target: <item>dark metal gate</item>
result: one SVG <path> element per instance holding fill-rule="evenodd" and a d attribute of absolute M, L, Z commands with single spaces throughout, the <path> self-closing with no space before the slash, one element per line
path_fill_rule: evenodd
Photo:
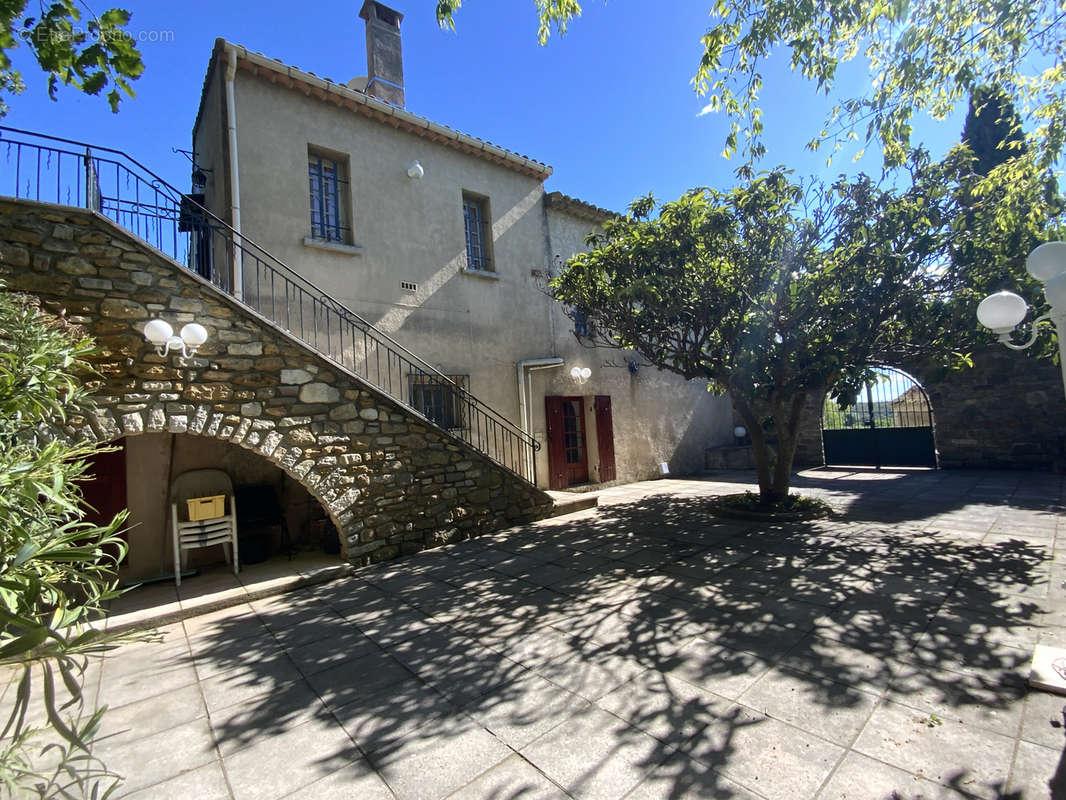
<path fill-rule="evenodd" d="M 905 372 L 889 367 L 875 367 L 874 376 L 844 409 L 834 400 L 827 397 L 823 410 L 823 439 L 826 465 L 889 466 L 937 466 L 931 406 L 924 388 Z"/>

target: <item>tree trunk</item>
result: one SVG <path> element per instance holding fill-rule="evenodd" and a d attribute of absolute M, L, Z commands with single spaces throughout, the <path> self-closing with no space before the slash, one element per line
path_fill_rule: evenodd
<path fill-rule="evenodd" d="M 752 454 L 755 462 L 760 492 L 760 499 L 765 504 L 773 493 L 774 479 L 771 451 L 763 430 L 761 421 L 744 398 L 730 392 L 730 397 L 737 412 L 746 426 L 752 445 Z"/>
<path fill-rule="evenodd" d="M 791 398 L 785 404 L 785 413 L 774 419 L 777 438 L 777 450 L 776 455 L 767 440 L 760 420 L 745 398 L 729 393 L 735 408 L 748 430 L 752 443 L 752 452 L 758 477 L 761 504 L 776 505 L 787 499 L 791 483 L 791 472 L 798 441 L 802 412 L 807 400 L 806 392 Z"/>
<path fill-rule="evenodd" d="M 774 423 L 778 430 L 778 450 L 774 473 L 773 488 L 774 502 L 780 502 L 787 498 L 791 483 L 791 473 L 799 436 L 802 412 L 808 398 L 807 393 L 802 393 L 789 400 L 787 418 Z"/>

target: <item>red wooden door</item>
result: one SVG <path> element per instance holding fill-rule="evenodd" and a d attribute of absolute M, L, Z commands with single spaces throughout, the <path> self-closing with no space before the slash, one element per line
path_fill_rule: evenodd
<path fill-rule="evenodd" d="M 549 487 L 553 489 L 564 489 L 570 486 L 589 482 L 588 465 L 582 397 L 552 397 L 545 397 L 547 426 L 549 473 Z"/>
<path fill-rule="evenodd" d="M 594 403 L 599 460 L 600 482 L 614 481 L 616 477 L 615 455 L 613 441 L 613 426 L 610 396 L 596 396 Z"/>
<path fill-rule="evenodd" d="M 96 453 L 89 460 L 89 465 L 80 483 L 86 508 L 85 521 L 98 526 L 106 526 L 113 520 L 114 516 L 127 507 L 126 457 L 124 438 L 110 444 L 110 446 L 119 448 L 113 451 Z M 124 532 L 122 538 L 127 539 Z"/>

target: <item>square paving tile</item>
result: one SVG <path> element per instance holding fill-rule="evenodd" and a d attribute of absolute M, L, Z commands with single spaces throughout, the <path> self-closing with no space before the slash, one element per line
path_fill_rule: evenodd
<path fill-rule="evenodd" d="M 185 650 L 172 648 L 158 656 L 147 657 L 132 669 L 130 662 L 121 662 L 123 674 L 115 675 L 115 669 L 120 662 L 106 660 L 102 667 L 101 682 L 98 698 L 99 704 L 117 707 L 159 696 L 180 688 L 195 685 L 197 681 L 197 674 Z"/>
<path fill-rule="evenodd" d="M 530 674 L 525 677 L 489 692 L 464 706 L 463 711 L 512 748 L 519 750 L 548 731 L 590 707 L 587 701 L 534 674 Z"/>
<path fill-rule="evenodd" d="M 239 703 L 230 705 L 212 712 L 210 722 L 218 748 L 224 757 L 237 751 L 253 745 L 261 739 L 276 736 L 314 719 L 324 723 L 332 720 L 326 707 L 304 681 L 296 681 Z"/>
<path fill-rule="evenodd" d="M 855 751 L 941 784 L 958 786 L 978 797 L 994 798 L 1002 787 L 1008 773 L 1013 749 L 1013 739 L 959 721 L 934 719 L 931 715 L 890 701 L 885 701 L 875 712 L 854 746 Z"/>
<path fill-rule="evenodd" d="M 445 724 L 428 724 L 395 741 L 380 741 L 368 745 L 367 756 L 400 800 L 436 800 L 447 796 L 511 755 L 513 751 L 501 741 L 471 719 L 453 719 Z"/>
<path fill-rule="evenodd" d="M 117 796 L 131 800 L 187 800 L 192 797 L 198 800 L 230 800 L 231 796 L 220 763 L 215 761 L 129 794 L 125 794 L 125 785 Z"/>
<path fill-rule="evenodd" d="M 1021 732 L 1021 738 L 1026 741 L 1061 750 L 1066 746 L 1066 697 L 1045 692 L 1030 690 L 1025 699 L 1024 715 Z"/>
<path fill-rule="evenodd" d="M 199 686 L 194 683 L 165 693 L 117 707 L 109 707 L 103 717 L 100 734 L 116 744 L 121 741 L 130 741 L 157 733 L 205 717 L 207 713 Z"/>
<path fill-rule="evenodd" d="M 1050 796 L 1054 800 L 1066 795 L 1066 775 L 1056 776 L 1060 771 L 1059 767 L 1062 756 L 1062 750 L 1044 747 L 1024 741 L 1019 743 L 1012 771 L 1011 779 L 1006 789 L 1007 796 L 1015 796 L 1037 800 Z"/>
<path fill-rule="evenodd" d="M 448 800 L 484 800 L 491 798 L 514 800 L 566 800 L 570 796 L 519 755 L 515 754 L 508 757 L 464 786 L 448 796 Z"/>
<path fill-rule="evenodd" d="M 935 714 L 946 721 L 952 720 L 988 729 L 1007 736 L 1015 736 L 1021 721 L 1026 689 L 1017 679 L 1004 683 L 997 670 L 990 671 L 987 676 L 976 673 L 965 675 L 953 672 L 911 667 L 902 667 L 891 683 L 887 697 L 895 702 Z"/>
<path fill-rule="evenodd" d="M 413 675 L 404 665 L 383 651 L 357 659 L 341 663 L 333 667 L 307 675 L 306 680 L 329 707 L 340 707 L 365 694 L 379 690 L 391 685 L 412 679 Z"/>
<path fill-rule="evenodd" d="M 892 766 L 851 751 L 837 769 L 828 783 L 818 795 L 818 800 L 859 800 L 863 798 L 920 798 L 929 800 L 955 798 L 962 800 L 969 796 Z"/>
<path fill-rule="evenodd" d="M 348 702 L 343 705 L 328 704 L 333 716 L 355 742 L 365 748 L 377 747 L 385 743 L 401 740 L 413 731 L 424 726 L 443 724 L 462 716 L 459 708 L 436 690 L 412 676 L 409 680 L 361 693 L 354 691 L 343 696 Z"/>
<path fill-rule="evenodd" d="M 274 657 L 257 662 L 250 662 L 246 665 L 213 675 L 200 683 L 209 713 L 214 714 L 222 709 L 254 698 L 272 694 L 287 685 L 302 679 L 301 673 L 283 652 L 279 652 Z"/>
<path fill-rule="evenodd" d="M 682 798 L 698 798 L 710 800 L 758 800 L 764 796 L 749 790 L 683 753 L 675 753 L 649 774 L 647 778 L 630 793 L 625 796 L 625 800 L 678 800 Z"/>
<path fill-rule="evenodd" d="M 850 685 L 879 694 L 884 692 L 898 669 L 897 661 L 891 653 L 874 651 L 852 646 L 834 639 L 811 634 L 800 641 L 781 659 L 780 666 L 792 669 L 833 681 Z"/>
<path fill-rule="evenodd" d="M 817 678 L 809 674 L 784 668 L 775 668 L 766 673 L 750 688 L 741 695 L 739 702 L 768 716 L 784 721 L 805 731 L 846 747 L 850 745 L 869 718 L 878 700 L 878 695 L 847 685 Z"/>
<path fill-rule="evenodd" d="M 684 746 L 684 751 L 707 767 L 772 800 L 812 797 L 843 755 L 844 749 L 823 739 L 739 705 L 735 705 Z"/>
<path fill-rule="evenodd" d="M 673 751 L 664 744 L 601 709 L 591 707 L 563 723 L 521 750 L 522 755 L 541 771 L 575 797 L 584 799 L 619 798 L 639 783 Z"/>
<path fill-rule="evenodd" d="M 225 769 L 235 800 L 274 800 L 350 766 L 360 775 L 371 771 L 354 744 L 334 720 L 313 719 L 276 734 L 257 736 L 253 744 L 225 757 Z"/>
<path fill-rule="evenodd" d="M 572 651 L 531 670 L 562 688 L 587 700 L 595 700 L 644 671 L 644 666 L 632 659 L 612 653 L 601 648 L 587 648 Z"/>
<path fill-rule="evenodd" d="M 704 688 L 720 696 L 735 700 L 773 666 L 770 662 L 750 653 L 735 650 L 698 638 L 677 654 L 679 662 L 669 673 L 688 682 Z"/>
<path fill-rule="evenodd" d="M 730 700 L 670 675 L 654 670 L 648 670 L 598 700 L 597 705 L 643 731 L 668 744 L 680 744 L 697 735 L 732 705 Z"/>
<path fill-rule="evenodd" d="M 102 737 L 93 744 L 93 755 L 99 758 L 112 771 L 125 777 L 124 791 L 131 792 L 172 779 L 205 765 L 217 762 L 218 755 L 207 719 L 200 718 L 145 737 L 123 735 L 112 738 Z"/>
<path fill-rule="evenodd" d="M 366 761 L 356 760 L 323 778 L 304 786 L 285 796 L 288 800 L 395 800 L 395 796 L 377 772 L 367 768 Z"/>

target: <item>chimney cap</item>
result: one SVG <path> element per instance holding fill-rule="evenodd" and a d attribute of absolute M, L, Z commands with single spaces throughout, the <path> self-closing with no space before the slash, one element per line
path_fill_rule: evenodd
<path fill-rule="evenodd" d="M 372 18 L 392 26 L 399 28 L 403 18 L 403 14 L 380 3 L 375 0 L 365 0 L 359 12 L 358 16 L 366 21 L 370 22 Z"/>

